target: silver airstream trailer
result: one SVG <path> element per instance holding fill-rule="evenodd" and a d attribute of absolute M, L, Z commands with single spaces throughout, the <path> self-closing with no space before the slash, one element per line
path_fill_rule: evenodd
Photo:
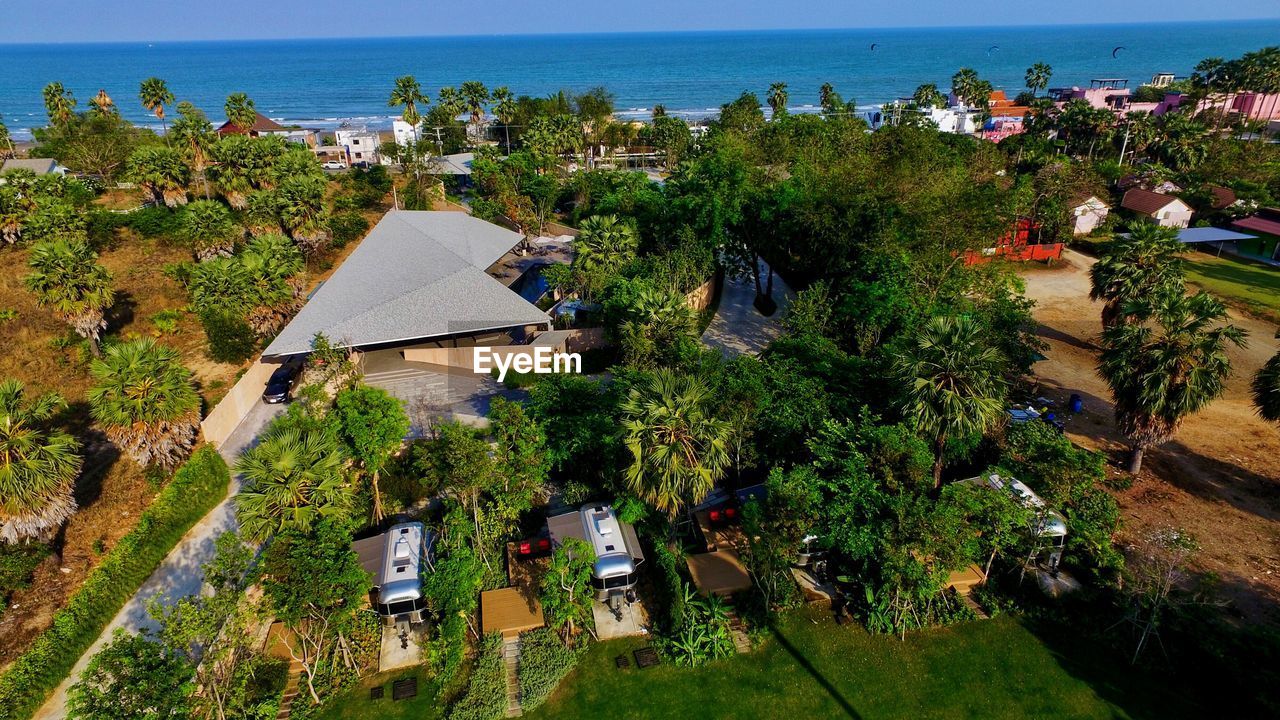
<path fill-rule="evenodd" d="M 381 535 L 357 541 L 353 546 L 366 570 L 372 577 L 374 588 L 371 599 L 378 614 L 391 622 L 406 621 L 415 623 L 422 621 L 425 604 L 422 587 L 422 574 L 430 570 L 432 562 L 431 554 L 435 536 L 418 522 L 396 524 Z"/>
<path fill-rule="evenodd" d="M 617 608 L 620 601 L 634 602 L 634 588 L 638 581 L 638 566 L 645 561 L 634 528 L 618 520 L 610 505 L 589 505 L 577 510 L 548 518 L 548 529 L 553 543 L 560 546 L 566 538 L 574 537 L 585 541 L 592 546 L 596 556 L 592 576 L 592 584 L 596 592 L 596 599 Z"/>
<path fill-rule="evenodd" d="M 971 479 L 975 481 L 982 482 L 993 489 L 1007 493 L 1022 506 L 1032 511 L 1032 519 L 1029 531 L 1035 542 L 1035 548 L 1030 560 L 1034 561 L 1042 557 L 1046 568 L 1051 573 L 1056 573 L 1060 564 L 1068 531 L 1065 518 L 1057 511 L 1047 507 L 1046 503 L 1024 483 L 1014 478 L 992 474 L 985 477 Z"/>

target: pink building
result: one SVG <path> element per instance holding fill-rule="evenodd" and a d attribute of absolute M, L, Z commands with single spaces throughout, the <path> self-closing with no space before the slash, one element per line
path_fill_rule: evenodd
<path fill-rule="evenodd" d="M 1093 107 L 1101 109 L 1110 109 L 1118 113 L 1139 112 L 1146 112 L 1156 116 L 1161 115 L 1179 106 L 1183 100 L 1181 93 L 1166 93 L 1164 98 L 1158 102 L 1134 102 L 1126 79 L 1096 79 L 1091 81 L 1089 88 L 1074 87 L 1049 89 L 1049 95 L 1060 107 L 1070 101 L 1079 99 L 1087 102 Z"/>
<path fill-rule="evenodd" d="M 1270 94 L 1251 91 L 1245 91 L 1224 96 L 1214 96 L 1201 101 L 1197 108 L 1198 112 L 1209 110 L 1220 113 L 1224 107 L 1228 113 L 1244 117 L 1250 120 L 1260 120 L 1267 121 L 1280 119 L 1280 94 Z"/>

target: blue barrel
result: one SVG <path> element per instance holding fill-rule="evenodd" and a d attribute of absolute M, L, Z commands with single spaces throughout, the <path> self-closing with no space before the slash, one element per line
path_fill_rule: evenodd
<path fill-rule="evenodd" d="M 1083 409 L 1083 404 L 1082 397 L 1076 393 L 1070 394 L 1069 405 L 1070 411 L 1073 413 L 1080 413 Z"/>

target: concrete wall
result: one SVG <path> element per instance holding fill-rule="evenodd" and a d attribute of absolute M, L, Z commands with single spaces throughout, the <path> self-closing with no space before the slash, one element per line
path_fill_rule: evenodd
<path fill-rule="evenodd" d="M 606 347 L 608 343 L 605 337 L 604 328 L 585 328 L 569 330 L 566 340 L 566 352 L 579 352 Z"/>
<path fill-rule="evenodd" d="M 279 365 L 257 361 L 248 369 L 227 394 L 213 409 L 201 423 L 204 439 L 218 447 L 228 438 L 256 403 L 261 402 L 261 397 L 270 376 Z"/>

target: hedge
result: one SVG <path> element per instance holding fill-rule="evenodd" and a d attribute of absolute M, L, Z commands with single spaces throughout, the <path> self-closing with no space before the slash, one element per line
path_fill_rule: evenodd
<path fill-rule="evenodd" d="M 483 639 L 478 655 L 472 667 L 466 693 L 446 714 L 447 720 L 496 720 L 505 716 L 507 704 L 505 665 L 502 656 L 502 637 L 497 633 L 491 633 Z"/>
<path fill-rule="evenodd" d="M 226 496 L 230 478 L 226 464 L 213 447 L 206 445 L 195 452 L 142 515 L 136 527 L 121 539 L 64 607 L 54 615 L 52 626 L 37 638 L 0 678 L 0 720 L 18 720 L 31 717 L 50 694 L 70 673 L 79 659 L 100 635 L 106 626 L 190 528 Z"/>
<path fill-rule="evenodd" d="M 521 651 L 519 665 L 519 681 L 521 706 L 526 712 L 536 708 L 545 702 L 561 681 L 576 665 L 583 655 L 587 647 L 585 636 L 581 636 L 575 648 L 566 647 L 558 635 L 550 629 L 544 628 L 524 633 L 521 637 Z"/>

